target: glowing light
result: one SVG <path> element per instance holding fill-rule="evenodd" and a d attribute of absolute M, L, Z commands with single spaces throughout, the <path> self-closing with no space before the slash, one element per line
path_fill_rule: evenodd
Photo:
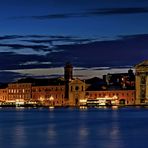
<path fill-rule="evenodd" d="M 48 99 L 51 101 L 55 100 L 54 99 L 54 97 L 52 96 Z"/>
<path fill-rule="evenodd" d="M 80 99 L 79 102 L 82 103 L 86 103 L 88 101 L 85 99 Z"/>
<path fill-rule="evenodd" d="M 45 100 L 44 97 L 40 97 L 39 99 L 41 102 Z"/>

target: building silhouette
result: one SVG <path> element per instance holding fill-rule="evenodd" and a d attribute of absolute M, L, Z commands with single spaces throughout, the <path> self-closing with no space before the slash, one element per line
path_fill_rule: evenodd
<path fill-rule="evenodd" d="M 25 78 L 9 84 L 2 87 L 0 87 L 0 104 L 8 105 L 17 103 L 18 105 L 22 103 L 27 104 L 47 106 L 51 106 L 51 105 L 59 107 L 64 106 L 80 106 L 84 101 L 87 106 L 87 101 L 94 102 L 99 99 L 105 98 L 116 99 L 118 105 L 133 105 L 147 102 L 147 78 L 147 73 L 148 69 L 147 66 L 148 62 L 146 61 L 141 63 L 136 66 L 136 91 L 135 88 L 135 75 L 131 69 L 126 73 L 106 74 L 108 75 L 103 76 L 103 79 L 95 77 L 90 79 L 82 80 L 73 76 L 73 67 L 71 63 L 66 63 L 64 70 L 64 77 L 45 79 Z M 107 104 L 111 104 L 111 101 L 108 100 Z"/>

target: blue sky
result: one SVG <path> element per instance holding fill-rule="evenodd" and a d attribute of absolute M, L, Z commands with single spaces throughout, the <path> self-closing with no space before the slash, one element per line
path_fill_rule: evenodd
<path fill-rule="evenodd" d="M 0 26 L 1 30 L 0 37 L 0 81 L 10 80 L 10 81 L 16 78 L 29 75 L 28 71 L 34 71 L 30 75 L 41 75 L 36 69 L 42 69 L 42 71 L 49 69 L 52 70 L 46 74 L 49 75 L 58 75 L 62 75 L 62 71 L 56 73 L 52 71 L 53 68 L 57 68 L 61 69 L 68 60 L 76 67 L 81 67 L 79 70 L 97 67 L 100 71 L 101 67 L 103 71 L 105 66 L 113 72 L 117 67 L 121 72 L 125 68 L 130 67 L 148 58 L 148 43 L 147 45 L 148 37 L 148 1 L 146 0 L 78 0 L 1 0 L 0 7 Z M 84 75 L 89 74 L 85 71 Z M 2 79 L 4 75 L 6 79 Z M 25 75 L 24 68 L 26 72 Z"/>

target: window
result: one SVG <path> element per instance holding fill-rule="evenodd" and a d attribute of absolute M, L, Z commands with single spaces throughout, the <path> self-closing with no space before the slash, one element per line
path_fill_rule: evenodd
<path fill-rule="evenodd" d="M 83 90 L 83 85 L 82 87 L 82 92 Z"/>
<path fill-rule="evenodd" d="M 79 89 L 78 85 L 77 87 L 76 85 L 75 90 L 78 91 Z"/>

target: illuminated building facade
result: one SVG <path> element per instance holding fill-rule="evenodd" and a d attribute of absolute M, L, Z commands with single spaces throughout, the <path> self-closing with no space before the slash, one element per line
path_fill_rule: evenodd
<path fill-rule="evenodd" d="M 69 84 L 69 100 L 68 98 L 69 102 L 69 106 L 79 106 L 80 104 L 80 100 L 84 99 L 85 97 L 85 83 L 81 80 L 77 79 L 73 79 Z"/>
<path fill-rule="evenodd" d="M 12 103 L 16 103 L 17 102 L 18 104 L 23 102 L 26 104 L 37 104 L 45 106 L 79 106 L 87 100 L 92 100 L 104 98 L 116 98 L 116 101 L 117 99 L 119 105 L 134 105 L 135 103 L 135 89 L 133 89 L 134 84 L 134 76 L 132 71 L 131 70 L 126 74 L 110 74 L 110 83 L 109 85 L 108 80 L 106 81 L 97 77 L 86 80 L 82 80 L 73 77 L 73 66 L 69 63 L 67 63 L 64 68 L 64 78 L 41 79 L 26 78 L 24 79 L 19 80 L 16 82 L 8 84 L 8 86 L 0 89 L 0 102 Z M 111 75 L 115 79 L 113 80 L 117 80 L 121 85 L 119 85 L 116 83 L 112 83 Z M 124 85 L 122 85 L 123 80 L 124 77 Z M 118 81 L 119 79 L 122 81 Z"/>
<path fill-rule="evenodd" d="M 86 97 L 89 99 L 96 100 L 94 99 L 101 98 L 116 98 L 118 101 L 118 105 L 134 105 L 135 103 L 135 90 L 107 90 L 103 91 L 103 90 L 101 91 L 86 91 Z"/>
<path fill-rule="evenodd" d="M 56 86 L 52 85 L 54 86 L 33 86 L 32 89 L 32 99 L 35 103 L 35 101 L 42 104 L 46 106 L 48 106 L 52 104 L 54 101 L 54 106 L 65 106 L 65 101 L 64 97 L 65 91 L 65 87 L 64 85 Z"/>
<path fill-rule="evenodd" d="M 8 89 L 7 88 L 3 88 L 1 89 L 0 90 L 0 102 L 6 102 L 8 99 Z"/>
<path fill-rule="evenodd" d="M 148 60 L 146 60 L 140 63 L 135 66 L 136 74 L 136 104 L 147 104 L 148 102 Z"/>
<path fill-rule="evenodd" d="M 7 102 L 17 102 L 15 101 L 20 102 L 26 102 L 30 101 L 32 97 L 31 96 L 31 90 L 32 92 L 31 88 L 32 84 L 30 83 L 11 83 L 9 84 L 8 85 L 8 89 L 7 87 L 8 91 L 8 98 Z"/>

